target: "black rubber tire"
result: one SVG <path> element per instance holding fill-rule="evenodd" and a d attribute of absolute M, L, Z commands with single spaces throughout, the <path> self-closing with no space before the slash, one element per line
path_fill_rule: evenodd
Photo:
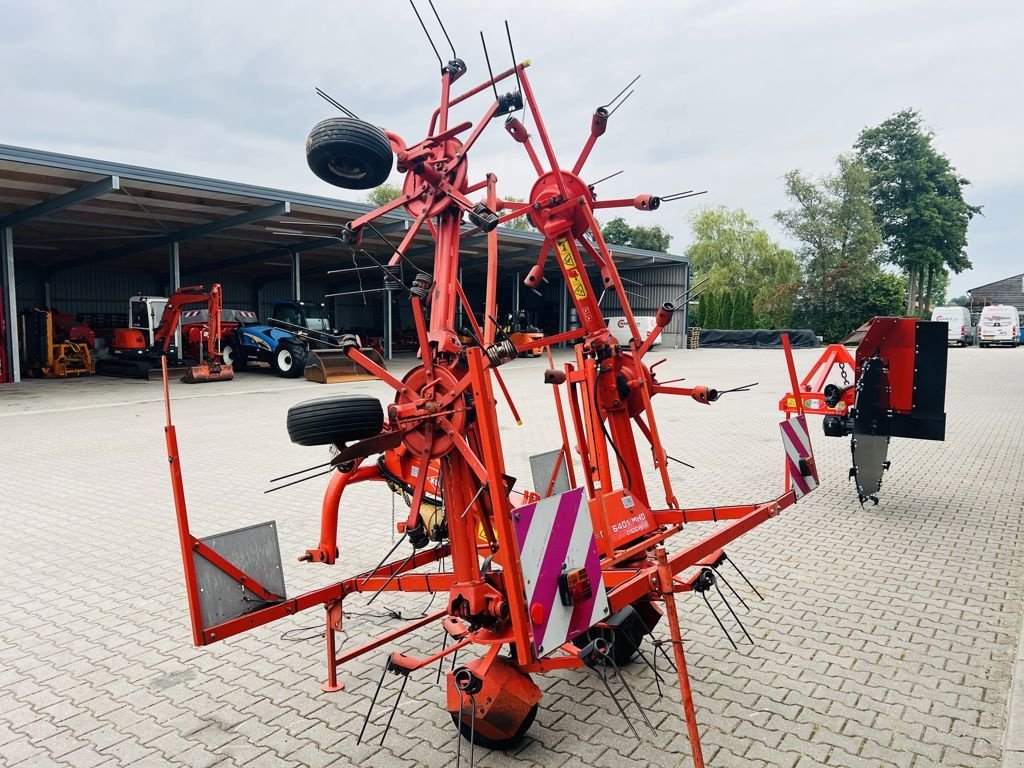
<path fill-rule="evenodd" d="M 631 663 L 636 657 L 643 640 L 646 630 L 638 615 L 623 623 L 619 629 L 603 628 L 593 628 L 573 639 L 573 644 L 581 649 L 597 638 L 601 638 L 609 642 L 609 654 L 616 667 L 623 667 Z"/>
<path fill-rule="evenodd" d="M 471 732 L 470 725 L 463 722 L 456 712 L 450 712 L 453 722 L 458 728 L 463 738 L 485 748 L 495 750 L 506 750 L 516 745 L 525 735 L 535 720 L 539 709 L 539 703 L 532 706 L 514 736 L 506 739 L 492 739 L 483 735 L 478 731 Z"/>
<path fill-rule="evenodd" d="M 286 378 L 297 378 L 303 375 L 306 362 L 306 350 L 304 345 L 281 343 L 276 350 L 272 353 L 271 364 L 276 373 L 280 376 Z"/>
<path fill-rule="evenodd" d="M 289 409 L 287 417 L 287 431 L 292 442 L 303 446 L 313 446 L 345 443 L 372 437 L 380 433 L 384 424 L 384 414 L 382 404 L 377 398 L 366 395 L 340 395 L 306 401 L 293 406 Z"/>
<path fill-rule="evenodd" d="M 306 154 L 309 167 L 318 178 L 332 185 L 347 189 L 358 190 L 373 188 L 385 182 L 390 174 L 394 161 L 394 155 L 390 141 L 381 129 L 363 121 L 351 118 L 343 117 L 323 120 L 312 129 L 306 143 Z"/>
<path fill-rule="evenodd" d="M 247 364 L 246 357 L 241 345 L 237 339 L 232 337 L 223 341 L 221 347 L 222 358 L 224 363 L 232 365 L 234 371 L 245 371 Z"/>

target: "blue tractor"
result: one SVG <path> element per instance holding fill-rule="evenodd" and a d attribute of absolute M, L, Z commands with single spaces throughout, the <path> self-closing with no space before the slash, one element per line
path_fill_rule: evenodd
<path fill-rule="evenodd" d="M 303 374 L 309 350 L 307 342 L 289 331 L 259 323 L 256 313 L 248 310 L 224 310 L 224 324 L 236 324 L 236 328 L 224 337 L 221 348 L 224 360 L 234 366 L 235 371 L 245 370 L 249 362 L 267 363 L 280 377 L 297 378 Z"/>

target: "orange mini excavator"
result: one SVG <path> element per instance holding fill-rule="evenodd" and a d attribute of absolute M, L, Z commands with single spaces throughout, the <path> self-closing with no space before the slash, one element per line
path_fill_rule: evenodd
<path fill-rule="evenodd" d="M 137 378 L 148 378 L 150 370 L 159 367 L 160 358 L 166 355 L 179 324 L 183 307 L 193 304 L 205 304 L 208 310 L 208 330 L 198 342 L 198 358 L 181 379 L 185 383 L 203 383 L 213 381 L 228 381 L 233 379 L 233 366 L 224 362 L 220 351 L 223 303 L 221 285 L 213 284 L 209 292 L 205 292 L 203 286 L 182 287 L 168 298 L 158 326 L 155 331 L 152 346 L 147 346 L 145 335 L 137 329 L 119 329 L 115 331 L 113 348 L 120 352 L 119 356 L 99 361 L 96 373 Z"/>

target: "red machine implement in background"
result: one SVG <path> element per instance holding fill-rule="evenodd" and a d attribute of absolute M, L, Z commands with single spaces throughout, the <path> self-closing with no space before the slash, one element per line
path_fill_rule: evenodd
<path fill-rule="evenodd" d="M 315 125 L 306 144 L 308 165 L 323 180 L 348 189 L 366 189 L 386 181 L 394 163 L 406 175 L 401 196 L 349 223 L 337 237 L 408 295 L 422 362 L 400 380 L 350 344 L 345 353 L 395 390 L 388 406 L 367 395 L 334 396 L 295 405 L 288 414 L 289 436 L 300 445 L 335 445 L 320 521 L 320 542 L 299 559 L 329 565 L 339 557 L 338 514 L 344 491 L 355 482 L 381 481 L 409 499 L 408 517 L 397 526 L 402 537 L 376 568 L 296 597 L 286 597 L 274 522 L 198 539 L 190 531 L 175 433 L 168 401 L 166 437 L 194 642 L 203 646 L 315 606 L 325 606 L 327 671 L 324 690 L 339 690 L 338 666 L 438 621 L 451 642 L 423 659 L 395 651 L 387 655 L 377 692 L 389 672 L 407 679 L 410 674 L 458 654 L 458 664 L 447 675 L 447 708 L 460 731 L 472 744 L 503 748 L 524 735 L 537 713 L 542 692 L 530 675 L 571 668 L 590 668 L 611 692 L 608 678 L 640 653 L 640 644 L 664 614 L 670 639 L 654 643 L 677 673 L 694 766 L 704 766 L 675 595 L 714 587 L 728 543 L 779 514 L 818 483 L 801 401 L 796 402 L 797 419 L 782 424 L 783 447 L 793 487 L 754 503 L 688 508 L 680 505 L 668 471 L 669 456 L 651 404 L 657 394 L 677 394 L 707 405 L 721 396 L 715 389 L 660 384 L 644 358 L 677 309 L 672 303 L 661 306 L 652 332 L 641 335 L 613 257 L 594 217 L 595 209 L 628 206 L 647 211 L 691 193 L 600 200 L 583 175 L 586 161 L 627 89 L 592 113 L 588 138 L 570 167 L 558 162 L 523 61 L 458 94 L 452 87 L 468 70 L 453 48 L 451 61 L 440 61 L 440 99 L 424 138 L 412 143 L 357 118 L 339 103 L 322 94 L 347 115 Z M 546 273 L 562 276 L 580 318 L 581 328 L 516 345 L 497 326 L 498 225 L 525 215 L 545 237 L 525 285 L 536 286 Z M 552 390 L 562 445 L 534 464 L 534 489 L 519 491 L 507 473 L 498 421 L 496 389 L 512 405 L 499 368 L 526 352 L 574 342 L 572 360 L 542 373 Z M 446 593 L 445 607 L 356 648 L 338 651 L 344 601 L 355 592 Z M 493 172 L 471 177 L 468 156 L 483 131 L 498 117 L 538 175 L 526 203 L 501 199 Z M 484 307 L 473 309 L 458 278 L 463 218 L 487 236 L 487 277 Z M 365 231 L 380 234 L 373 222 L 400 207 L 414 219 L 386 265 L 358 247 Z M 616 293 L 632 335 L 628 345 L 620 345 L 607 329 L 587 267 L 600 276 L 598 290 Z M 406 286 L 397 269 L 413 239 L 426 226 L 436 241 L 431 270 L 416 266 L 416 277 Z M 711 532 L 669 552 L 666 542 L 688 524 L 718 522 Z M 453 120 L 453 110 L 473 96 L 493 93 L 476 122 Z M 462 343 L 454 322 L 459 304 L 472 325 L 472 343 Z M 788 344 L 785 357 L 794 392 L 799 387 Z M 535 134 L 514 114 L 529 108 Z M 389 562 L 401 545 L 408 551 Z"/>

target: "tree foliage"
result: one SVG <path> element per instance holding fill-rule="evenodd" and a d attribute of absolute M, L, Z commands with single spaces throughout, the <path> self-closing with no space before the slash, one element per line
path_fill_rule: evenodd
<path fill-rule="evenodd" d="M 365 199 L 368 204 L 378 207 L 385 205 L 401 195 L 402 191 L 400 187 L 389 183 L 385 183 L 369 191 L 366 196 Z"/>
<path fill-rule="evenodd" d="M 621 245 L 642 249 L 667 253 L 672 236 L 659 225 L 645 226 L 631 226 L 621 217 L 616 217 L 602 227 L 602 235 L 606 243 Z"/>
<path fill-rule="evenodd" d="M 507 221 L 502 225 L 508 228 L 519 231 L 536 231 L 527 216 L 524 215 L 517 218 Z M 523 198 L 506 194 L 503 199 L 508 202 L 521 203 L 526 202 Z"/>
<path fill-rule="evenodd" d="M 968 225 L 973 216 L 981 212 L 981 207 L 968 204 L 963 198 L 963 189 L 970 182 L 958 174 L 947 158 L 932 146 L 933 132 L 924 128 L 920 114 L 916 110 L 906 109 L 895 114 L 877 126 L 862 130 L 855 145 L 858 157 L 870 173 L 870 189 L 874 212 L 886 249 L 886 259 L 908 274 L 907 314 L 915 314 L 915 307 L 926 310 L 934 293 L 936 275 L 946 266 L 956 274 L 972 266 L 966 252 Z"/>
<path fill-rule="evenodd" d="M 880 267 L 881 234 L 875 220 L 870 189 L 870 178 L 866 169 L 852 157 L 841 155 L 837 160 L 835 173 L 816 180 L 791 170 L 785 177 L 785 190 L 794 207 L 776 213 L 775 218 L 801 244 L 799 250 L 804 276 L 796 302 L 796 320 L 799 325 L 810 327 L 829 341 L 835 341 L 845 336 L 872 316 L 899 314 L 905 289 L 903 280 Z"/>
<path fill-rule="evenodd" d="M 703 287 L 711 303 L 710 320 L 701 318 L 705 328 L 728 328 L 776 327 L 788 325 L 800 276 L 799 264 L 794 254 L 773 242 L 768 234 L 742 210 L 720 207 L 701 210 L 691 218 L 694 240 L 687 251 L 694 273 L 694 283 L 707 279 Z"/>

